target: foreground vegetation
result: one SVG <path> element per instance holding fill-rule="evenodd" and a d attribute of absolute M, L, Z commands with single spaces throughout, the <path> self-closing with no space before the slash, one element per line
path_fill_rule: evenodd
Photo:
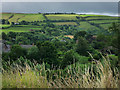
<path fill-rule="evenodd" d="M 60 70 L 54 70 L 46 69 L 46 65 L 44 63 L 41 65 L 37 64 L 39 63 L 34 63 L 32 67 L 25 62 L 24 63 L 25 66 L 24 67 L 16 63 L 15 64 L 10 66 L 9 71 L 3 70 L 3 81 L 2 79 L 3 88 L 119 88 L 119 84 L 120 84 L 119 80 L 119 76 L 120 76 L 117 68 L 111 68 L 111 65 L 109 61 L 109 57 L 102 57 L 104 58 L 102 63 L 98 61 L 96 65 L 92 64 L 92 66 L 90 67 L 85 66 L 84 68 L 81 68 L 79 64 L 74 64 L 69 66 L 63 71 L 59 69 Z M 21 62 L 20 60 L 19 58 L 19 62 Z"/>

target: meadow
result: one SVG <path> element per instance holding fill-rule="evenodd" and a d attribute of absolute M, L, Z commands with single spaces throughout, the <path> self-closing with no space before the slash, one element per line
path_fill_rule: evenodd
<path fill-rule="evenodd" d="M 25 14 L 25 16 L 24 17 L 19 19 L 18 22 L 20 22 L 24 20 L 30 22 L 31 22 L 34 21 L 32 22 L 37 21 L 41 21 L 45 20 L 45 19 L 42 14 Z"/>
<path fill-rule="evenodd" d="M 59 25 L 77 25 L 77 23 L 75 22 L 57 22 L 52 24 Z"/>
<path fill-rule="evenodd" d="M 89 22 L 98 24 L 105 23 L 111 23 L 116 22 L 117 24 L 118 20 L 92 20 L 94 21 L 89 21 Z"/>
<path fill-rule="evenodd" d="M 10 21 L 8 22 L 13 22 L 18 23 L 18 20 L 21 18 L 25 17 L 25 14 L 14 14 L 14 16 L 8 20 Z M 4 16 L 4 15 L 3 14 L 3 16 Z"/>
<path fill-rule="evenodd" d="M 2 19 L 9 19 L 9 17 L 13 15 L 12 13 L 3 13 L 2 15 Z"/>
<path fill-rule="evenodd" d="M 11 27 L 6 29 L 2 29 L 2 32 L 8 33 L 9 32 L 31 32 L 31 30 L 40 30 L 39 26 L 29 25 L 18 25 L 15 27 Z M 4 25 L 1 27 L 8 27 L 10 25 Z"/>
<path fill-rule="evenodd" d="M 87 22 L 83 21 L 81 21 L 79 27 L 81 30 L 82 30 L 94 29 L 98 30 L 99 28 L 92 25 Z"/>
<path fill-rule="evenodd" d="M 46 17 L 50 20 L 77 20 L 76 17 L 77 16 L 79 15 L 77 15 L 73 14 L 75 15 L 69 14 L 57 14 L 55 15 L 46 15 Z"/>
<path fill-rule="evenodd" d="M 10 22 L 15 22 L 16 23 L 20 22 L 24 20 L 29 22 L 36 21 L 41 21 L 45 20 L 45 19 L 42 14 L 31 14 L 17 13 L 12 13 L 14 14 L 10 13 L 3 13 L 2 15 L 2 19 L 6 19 Z M 10 16 L 14 15 L 13 16 L 13 17 Z M 11 17 L 11 18 L 10 19 L 10 17 Z"/>
<path fill-rule="evenodd" d="M 116 20 L 118 20 L 118 17 L 105 16 L 90 16 L 85 18 L 87 19 L 85 20 L 99 20 L 97 19 L 101 20 L 99 19 L 104 20 L 113 20 L 111 19 Z"/>

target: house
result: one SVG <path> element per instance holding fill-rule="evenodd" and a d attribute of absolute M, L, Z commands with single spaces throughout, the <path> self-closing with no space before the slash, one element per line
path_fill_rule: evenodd
<path fill-rule="evenodd" d="M 19 25 L 19 23 L 14 23 L 14 25 Z"/>
<path fill-rule="evenodd" d="M 5 52 L 9 52 L 11 48 L 11 45 L 6 45 L 4 42 L 2 45 L 2 50 L 0 51 Z M 26 48 L 27 49 L 32 47 L 35 46 L 34 44 L 32 45 L 19 45 L 23 48 Z"/>
<path fill-rule="evenodd" d="M 94 34 L 92 37 L 93 40 L 97 38 L 96 34 L 95 36 Z"/>
<path fill-rule="evenodd" d="M 60 41 L 62 42 L 66 42 L 66 40 L 64 38 Z"/>

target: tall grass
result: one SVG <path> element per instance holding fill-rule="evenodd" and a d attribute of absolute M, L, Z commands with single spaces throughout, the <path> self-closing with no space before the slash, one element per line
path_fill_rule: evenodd
<path fill-rule="evenodd" d="M 92 67 L 87 67 L 84 69 L 84 73 L 83 71 L 79 66 L 76 68 L 75 64 L 74 64 L 68 68 L 67 67 L 64 75 L 63 72 L 64 71 L 59 70 L 56 72 L 52 73 L 53 71 L 54 70 L 45 69 L 45 65 L 43 64 L 42 63 L 41 68 L 39 71 L 36 67 L 37 63 L 35 66 L 34 64 L 34 68 L 31 68 L 27 63 L 25 67 L 22 67 L 16 64 L 16 68 L 12 68 L 12 66 L 9 71 L 3 70 L 3 76 L 2 80 L 3 88 L 119 88 L 119 74 L 117 68 L 111 68 L 110 61 L 109 63 L 109 58 L 104 58 L 104 60 L 102 63 L 98 61 L 97 62 L 96 64 L 91 66 Z M 55 77 L 53 80 L 53 76 Z M 94 67 L 95 65 L 95 69 Z"/>
<path fill-rule="evenodd" d="M 0 71 L 0 89 L 2 89 L 2 73 Z"/>

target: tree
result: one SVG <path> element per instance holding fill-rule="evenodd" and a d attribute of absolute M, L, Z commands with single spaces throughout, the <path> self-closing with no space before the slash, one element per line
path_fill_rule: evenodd
<path fill-rule="evenodd" d="M 66 52 L 64 56 L 62 62 L 62 66 L 61 64 L 62 68 L 64 68 L 68 65 L 72 64 L 77 61 L 76 60 L 76 59 L 74 55 L 75 53 L 75 51 L 74 50 L 70 50 Z"/>
<path fill-rule="evenodd" d="M 17 36 L 16 32 L 9 32 L 8 35 L 8 37 L 15 38 L 16 38 L 16 34 Z"/>
<path fill-rule="evenodd" d="M 21 36 L 16 36 L 16 43 L 19 44 L 19 43 L 24 44 L 26 45 L 30 43 L 30 41 L 27 37 Z"/>
<path fill-rule="evenodd" d="M 120 24 L 119 26 L 118 24 L 114 22 L 114 24 L 113 22 L 110 28 L 109 26 L 109 31 L 111 31 L 118 34 L 118 31 L 120 31 L 119 28 Z"/>
<path fill-rule="evenodd" d="M 78 37 L 83 37 L 87 34 L 86 33 L 85 31 L 81 31 L 77 32 L 74 36 L 74 40 L 77 40 Z"/>
<path fill-rule="evenodd" d="M 3 32 L 2 33 L 2 39 L 5 40 L 7 39 L 7 35 Z"/>
<path fill-rule="evenodd" d="M 16 60 L 16 59 L 21 57 L 19 56 L 26 56 L 27 52 L 28 51 L 24 48 L 23 48 L 19 45 L 13 45 L 11 48 L 10 55 L 10 59 L 12 60 Z"/>
<path fill-rule="evenodd" d="M 39 56 L 40 54 L 40 59 L 43 60 L 43 61 L 49 63 L 47 64 L 52 64 L 57 65 L 58 64 L 57 57 L 57 52 L 56 48 L 52 42 L 48 41 L 43 41 L 45 42 L 41 42 L 37 43 L 37 47 L 39 48 L 39 53 L 40 51 Z"/>
<path fill-rule="evenodd" d="M 2 20 L 2 24 L 5 24 L 5 21 L 7 20 L 3 19 Z"/>
<path fill-rule="evenodd" d="M 40 62 L 39 59 L 40 59 L 39 52 L 40 54 L 38 47 L 34 46 L 30 48 L 29 47 L 27 54 L 27 58 L 31 60 L 33 60 L 33 59 L 39 62 Z"/>
<path fill-rule="evenodd" d="M 23 20 L 23 21 L 20 22 L 21 25 L 28 25 L 30 23 L 28 22 Z"/>
<path fill-rule="evenodd" d="M 78 43 L 76 48 L 76 52 L 77 52 L 81 55 L 85 56 L 88 55 L 87 51 L 89 48 L 88 43 L 87 45 L 87 40 L 86 39 L 82 37 L 78 37 Z"/>
<path fill-rule="evenodd" d="M 12 22 L 10 23 L 13 25 L 16 23 Z"/>

